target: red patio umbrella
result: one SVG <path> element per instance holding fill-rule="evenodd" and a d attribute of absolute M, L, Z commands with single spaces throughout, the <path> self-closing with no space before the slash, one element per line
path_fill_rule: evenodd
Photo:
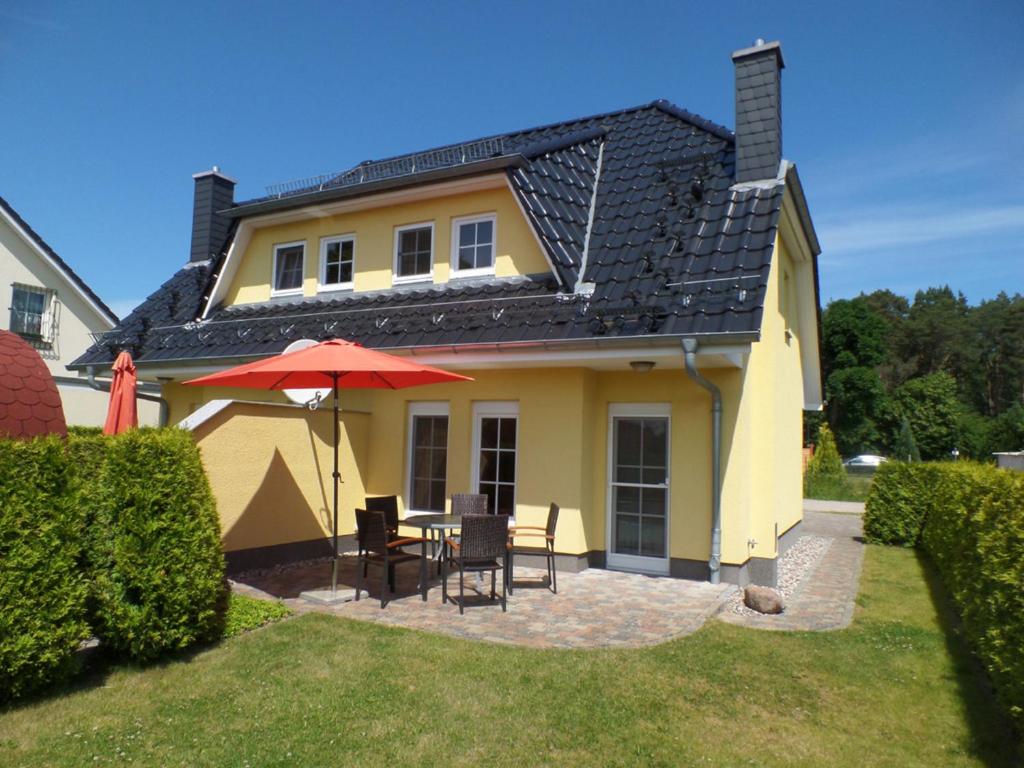
<path fill-rule="evenodd" d="M 332 591 L 336 592 L 338 547 L 338 512 L 339 388 L 370 388 L 397 389 L 428 384 L 472 380 L 468 377 L 420 364 L 408 359 L 365 348 L 357 343 L 335 339 L 252 363 L 184 382 L 187 385 L 236 387 L 273 390 L 317 388 L 332 388 L 334 410 L 333 442 L 334 462 Z"/>
<path fill-rule="evenodd" d="M 137 385 L 136 368 L 128 351 L 122 351 L 117 357 L 113 366 L 114 375 L 111 385 L 108 412 L 103 431 L 107 435 L 114 435 L 138 426 L 136 398 L 136 389 Z"/>

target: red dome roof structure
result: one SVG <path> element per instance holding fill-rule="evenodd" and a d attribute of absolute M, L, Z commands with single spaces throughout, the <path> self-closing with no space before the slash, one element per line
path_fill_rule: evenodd
<path fill-rule="evenodd" d="M 52 434 L 66 436 L 67 431 L 61 400 L 54 380 L 40 354 L 15 333 L 0 330 L 0 437 L 30 437 Z"/>

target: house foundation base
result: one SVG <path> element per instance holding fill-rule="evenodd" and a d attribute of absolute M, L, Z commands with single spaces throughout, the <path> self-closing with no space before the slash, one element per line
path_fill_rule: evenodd
<path fill-rule="evenodd" d="M 330 556 L 333 550 L 330 538 L 311 540 L 261 547 L 229 551 L 225 553 L 228 575 Z M 722 563 L 720 573 L 721 581 L 744 586 L 751 584 L 774 587 L 778 584 L 777 559 L 800 537 L 801 520 L 779 536 L 776 549 L 778 554 L 776 558 L 753 557 L 740 564 Z M 592 550 L 581 554 L 555 553 L 555 566 L 557 571 L 577 573 L 588 568 L 606 568 L 606 553 L 601 550 Z M 702 581 L 709 580 L 709 570 L 707 560 L 671 558 L 668 577 Z M 547 565 L 544 557 L 535 555 L 521 555 L 516 557 L 516 565 L 534 568 L 543 568 Z M 339 536 L 339 552 L 353 551 L 356 547 L 355 536 Z"/>

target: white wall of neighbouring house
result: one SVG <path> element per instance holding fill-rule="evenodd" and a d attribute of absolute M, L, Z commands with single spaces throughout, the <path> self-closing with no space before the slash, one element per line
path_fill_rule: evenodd
<path fill-rule="evenodd" d="M 92 334 L 111 329 L 110 321 L 92 306 L 77 287 L 49 261 L 23 232 L 0 211 L 0 330 L 11 330 L 14 286 L 27 286 L 52 291 L 48 304 L 53 329 L 46 340 L 30 339 L 55 378 L 62 401 L 66 423 L 70 425 L 101 426 L 106 418 L 108 395 L 90 388 L 86 380 L 77 374 L 67 370 L 66 366 L 85 351 L 92 343 Z M 140 425 L 157 425 L 159 415 L 157 403 L 139 400 L 138 405 Z M 97 371 L 101 377 L 110 371 Z"/>

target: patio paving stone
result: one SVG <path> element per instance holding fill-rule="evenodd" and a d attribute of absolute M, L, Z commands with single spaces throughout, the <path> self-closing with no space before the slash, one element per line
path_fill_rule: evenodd
<path fill-rule="evenodd" d="M 399 565 L 395 595 L 383 610 L 379 606 L 378 579 L 371 568 L 370 595 L 357 602 L 328 605 L 315 604 L 299 598 L 301 592 L 330 585 L 330 561 L 326 559 L 240 575 L 231 582 L 234 591 L 255 597 L 279 599 L 298 613 L 318 612 L 471 639 L 541 648 L 639 647 L 658 644 L 696 631 L 736 587 L 594 569 L 577 573 L 558 573 L 558 595 L 547 589 L 544 570 L 517 567 L 515 593 L 508 598 L 508 613 L 489 600 L 489 579 L 484 579 L 483 594 L 477 593 L 473 576 L 466 577 L 466 613 L 460 617 L 456 603 L 441 604 L 440 577 L 433 578 L 425 604 L 417 591 L 418 565 Z M 345 555 L 339 565 L 339 588 L 355 586 L 355 557 Z M 449 596 L 458 592 L 458 576 L 449 577 Z"/>
<path fill-rule="evenodd" d="M 485 595 L 476 592 L 474 576 L 466 577 L 466 613 L 460 617 L 456 603 L 441 604 L 440 578 L 434 574 L 425 604 L 417 591 L 418 565 L 406 564 L 398 566 L 396 592 L 385 609 L 379 608 L 378 579 L 370 569 L 370 594 L 358 602 L 324 605 L 300 599 L 302 591 L 325 588 L 330 582 L 330 559 L 326 559 L 238 575 L 231 585 L 236 592 L 266 599 L 280 599 L 297 613 L 318 612 L 470 639 L 540 648 L 642 647 L 659 644 L 694 632 L 715 614 L 723 621 L 753 628 L 796 631 L 824 631 L 847 627 L 852 618 L 863 556 L 860 515 L 805 512 L 804 533 L 832 537 L 834 543 L 803 581 L 781 616 L 744 616 L 722 609 L 736 586 L 594 569 L 558 575 L 559 594 L 555 595 L 546 586 L 544 570 L 517 567 L 515 594 L 509 597 L 507 614 L 488 599 L 489 579 L 484 580 Z M 339 563 L 339 588 L 352 588 L 355 582 L 355 557 L 347 554 Z M 448 593 L 458 595 L 458 576 L 451 576 Z"/>

